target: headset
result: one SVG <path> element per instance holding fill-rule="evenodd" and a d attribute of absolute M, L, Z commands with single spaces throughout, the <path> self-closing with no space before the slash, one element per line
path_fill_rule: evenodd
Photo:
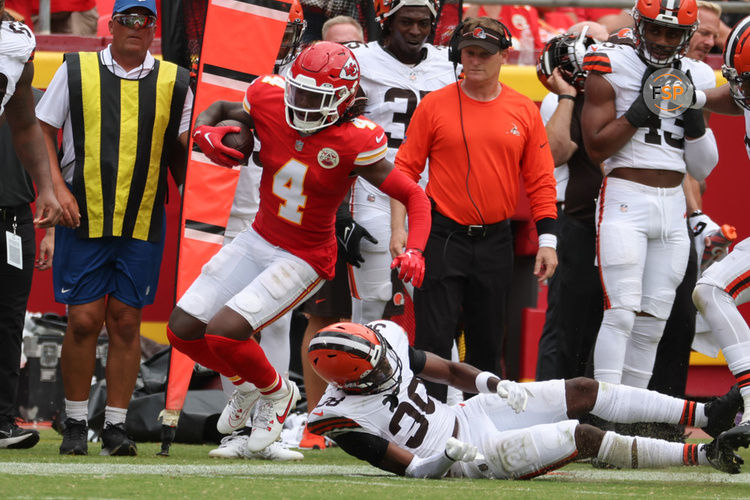
<path fill-rule="evenodd" d="M 488 39 L 496 42 L 500 50 L 504 50 L 510 48 L 512 44 L 512 36 L 510 32 L 504 24 L 498 20 L 492 19 L 498 26 L 501 31 L 496 31 L 486 27 L 477 25 L 472 32 L 462 33 L 467 21 L 472 21 L 477 18 L 467 18 L 456 26 L 448 45 L 448 60 L 454 64 L 454 75 L 461 58 L 461 51 L 457 48 L 463 39 Z M 472 196 L 469 185 L 469 180 L 471 169 L 471 162 L 469 149 L 464 126 L 461 93 L 458 83 L 458 76 L 456 76 L 459 110 L 459 119 L 463 141 L 465 148 L 467 160 L 467 170 L 465 180 L 466 191 L 469 198 L 483 225 L 485 225 L 485 220 L 481 211 Z M 444 249 L 444 254 L 447 247 L 447 240 Z"/>
<path fill-rule="evenodd" d="M 463 39 L 476 38 L 484 38 L 496 42 L 500 50 L 504 50 L 512 47 L 512 35 L 506 26 L 498 20 L 492 19 L 502 31 L 498 31 L 478 25 L 472 32 L 463 33 L 466 22 L 477 18 L 468 18 L 457 25 L 448 44 L 448 59 L 456 65 L 460 64 L 461 52 L 458 48 L 459 44 Z"/>

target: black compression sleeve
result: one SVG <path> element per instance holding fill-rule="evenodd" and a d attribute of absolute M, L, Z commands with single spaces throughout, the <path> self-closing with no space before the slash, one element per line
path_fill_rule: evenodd
<path fill-rule="evenodd" d="M 353 431 L 340 434 L 335 436 L 334 441 L 347 453 L 359 459 L 364 460 L 376 467 L 381 468 L 388 446 L 388 441 L 378 436 L 362 432 L 357 432 Z"/>
<path fill-rule="evenodd" d="M 418 374 L 422 372 L 426 363 L 426 355 L 424 351 L 409 346 L 409 352 L 408 350 L 409 360 L 409 364 L 411 369 L 414 374 Z"/>

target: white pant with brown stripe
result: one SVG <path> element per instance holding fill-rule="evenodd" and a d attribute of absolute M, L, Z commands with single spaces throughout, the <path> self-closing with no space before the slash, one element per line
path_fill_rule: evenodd
<path fill-rule="evenodd" d="M 250 228 L 242 232 L 229 244 L 225 246 L 204 265 L 200 275 L 177 304 L 185 312 L 206 323 L 225 305 L 241 315 L 256 331 L 275 321 L 313 294 L 324 282 L 312 266 L 282 248 L 272 245 Z"/>

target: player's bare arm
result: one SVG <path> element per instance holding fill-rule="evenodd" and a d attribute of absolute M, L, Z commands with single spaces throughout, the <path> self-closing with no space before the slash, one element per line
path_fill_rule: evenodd
<path fill-rule="evenodd" d="M 721 114 L 730 115 L 740 115 L 744 113 L 742 109 L 731 96 L 729 83 L 722 86 L 704 91 L 706 98 L 704 109 Z"/>
<path fill-rule="evenodd" d="M 197 116 L 195 123 L 195 128 L 204 125 L 214 126 L 221 121 L 230 119 L 239 121 L 247 125 L 248 127 L 253 128 L 253 121 L 249 114 L 244 110 L 242 102 L 226 101 L 216 101 Z"/>
<path fill-rule="evenodd" d="M 12 132 L 14 148 L 25 169 L 29 172 L 37 188 L 36 212 L 34 220 L 34 226 L 44 228 L 53 227 L 60 218 L 62 211 L 61 207 L 55 196 L 50 170 L 49 160 L 44 149 L 40 147 L 44 140 L 39 124 L 34 111 L 34 99 L 31 87 L 34 71 L 33 62 L 27 62 L 18 83 L 14 94 L 7 104 L 5 115 Z"/>
<path fill-rule="evenodd" d="M 616 118 L 615 97 L 614 90 L 604 77 L 596 73 L 591 73 L 586 80 L 585 89 L 586 98 L 582 112 L 582 123 L 587 124 L 582 129 L 584 144 L 591 160 L 595 163 L 600 163 L 622 148 L 632 137 L 637 130 L 624 116 Z"/>
<path fill-rule="evenodd" d="M 563 98 L 559 100 L 556 108 L 545 127 L 549 140 L 550 148 L 554 161 L 555 167 L 565 164 L 575 152 L 579 146 L 570 138 L 570 127 L 575 101 L 574 99 Z M 569 96 L 575 98 L 577 91 L 575 87 L 564 80 L 560 72 L 559 68 L 555 68 L 547 81 L 555 94 Z"/>
<path fill-rule="evenodd" d="M 57 146 L 58 129 L 44 122 L 40 122 L 48 159 L 50 166 L 50 172 L 55 194 L 61 206 L 62 210 L 61 217 L 59 222 L 66 227 L 77 228 L 80 224 L 80 211 L 76 200 L 64 181 L 58 161 L 56 144 Z"/>
<path fill-rule="evenodd" d="M 477 393 L 476 378 L 482 371 L 468 364 L 450 361 L 434 354 L 429 352 L 425 352 L 426 360 L 424 367 L 418 375 L 422 378 L 433 382 L 445 384 L 459 389 L 464 392 L 471 393 Z M 492 391 L 496 390 L 497 385 L 501 380 L 497 377 L 491 377 L 487 384 L 488 388 Z"/>
<path fill-rule="evenodd" d="M 406 214 L 406 207 L 397 200 L 391 199 L 390 201 L 391 215 L 391 238 L 389 246 L 389 250 L 393 258 L 405 252 L 407 237 L 407 233 L 405 224 Z"/>

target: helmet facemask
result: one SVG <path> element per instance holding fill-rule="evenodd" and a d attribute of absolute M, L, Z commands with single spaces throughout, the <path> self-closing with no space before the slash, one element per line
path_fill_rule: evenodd
<path fill-rule="evenodd" d="M 729 84 L 730 92 L 731 96 L 737 104 L 745 109 L 750 110 L 750 73 L 739 74 L 735 68 L 729 67 L 722 65 L 722 74 Z"/>
<path fill-rule="evenodd" d="M 636 7 L 632 12 L 635 23 L 634 35 L 639 52 L 644 61 L 653 66 L 662 67 L 667 66 L 683 56 L 687 50 L 690 40 L 698 25 L 697 20 L 694 24 L 684 25 L 678 24 L 676 18 L 661 13 L 656 19 L 650 19 L 641 15 Z M 681 31 L 680 41 L 675 45 L 665 45 L 650 41 L 646 35 L 650 25 L 658 26 L 668 30 L 672 29 Z"/>
<path fill-rule="evenodd" d="M 287 109 L 286 122 L 296 130 L 306 133 L 315 132 L 335 123 L 341 117 L 337 108 L 351 96 L 351 92 L 345 87 L 334 88 L 330 83 L 318 86 L 315 80 L 305 75 L 291 76 L 291 70 L 287 76 L 284 96 Z"/>
<path fill-rule="evenodd" d="M 550 40 L 540 56 L 537 71 L 543 84 L 547 86 L 546 80 L 552 73 L 555 68 L 559 68 L 561 75 L 566 82 L 574 86 L 579 93 L 583 92 L 587 72 L 582 69 L 583 60 L 588 48 L 596 42 L 592 37 L 586 35 L 589 26 L 584 26 L 580 34 L 560 35 Z"/>

